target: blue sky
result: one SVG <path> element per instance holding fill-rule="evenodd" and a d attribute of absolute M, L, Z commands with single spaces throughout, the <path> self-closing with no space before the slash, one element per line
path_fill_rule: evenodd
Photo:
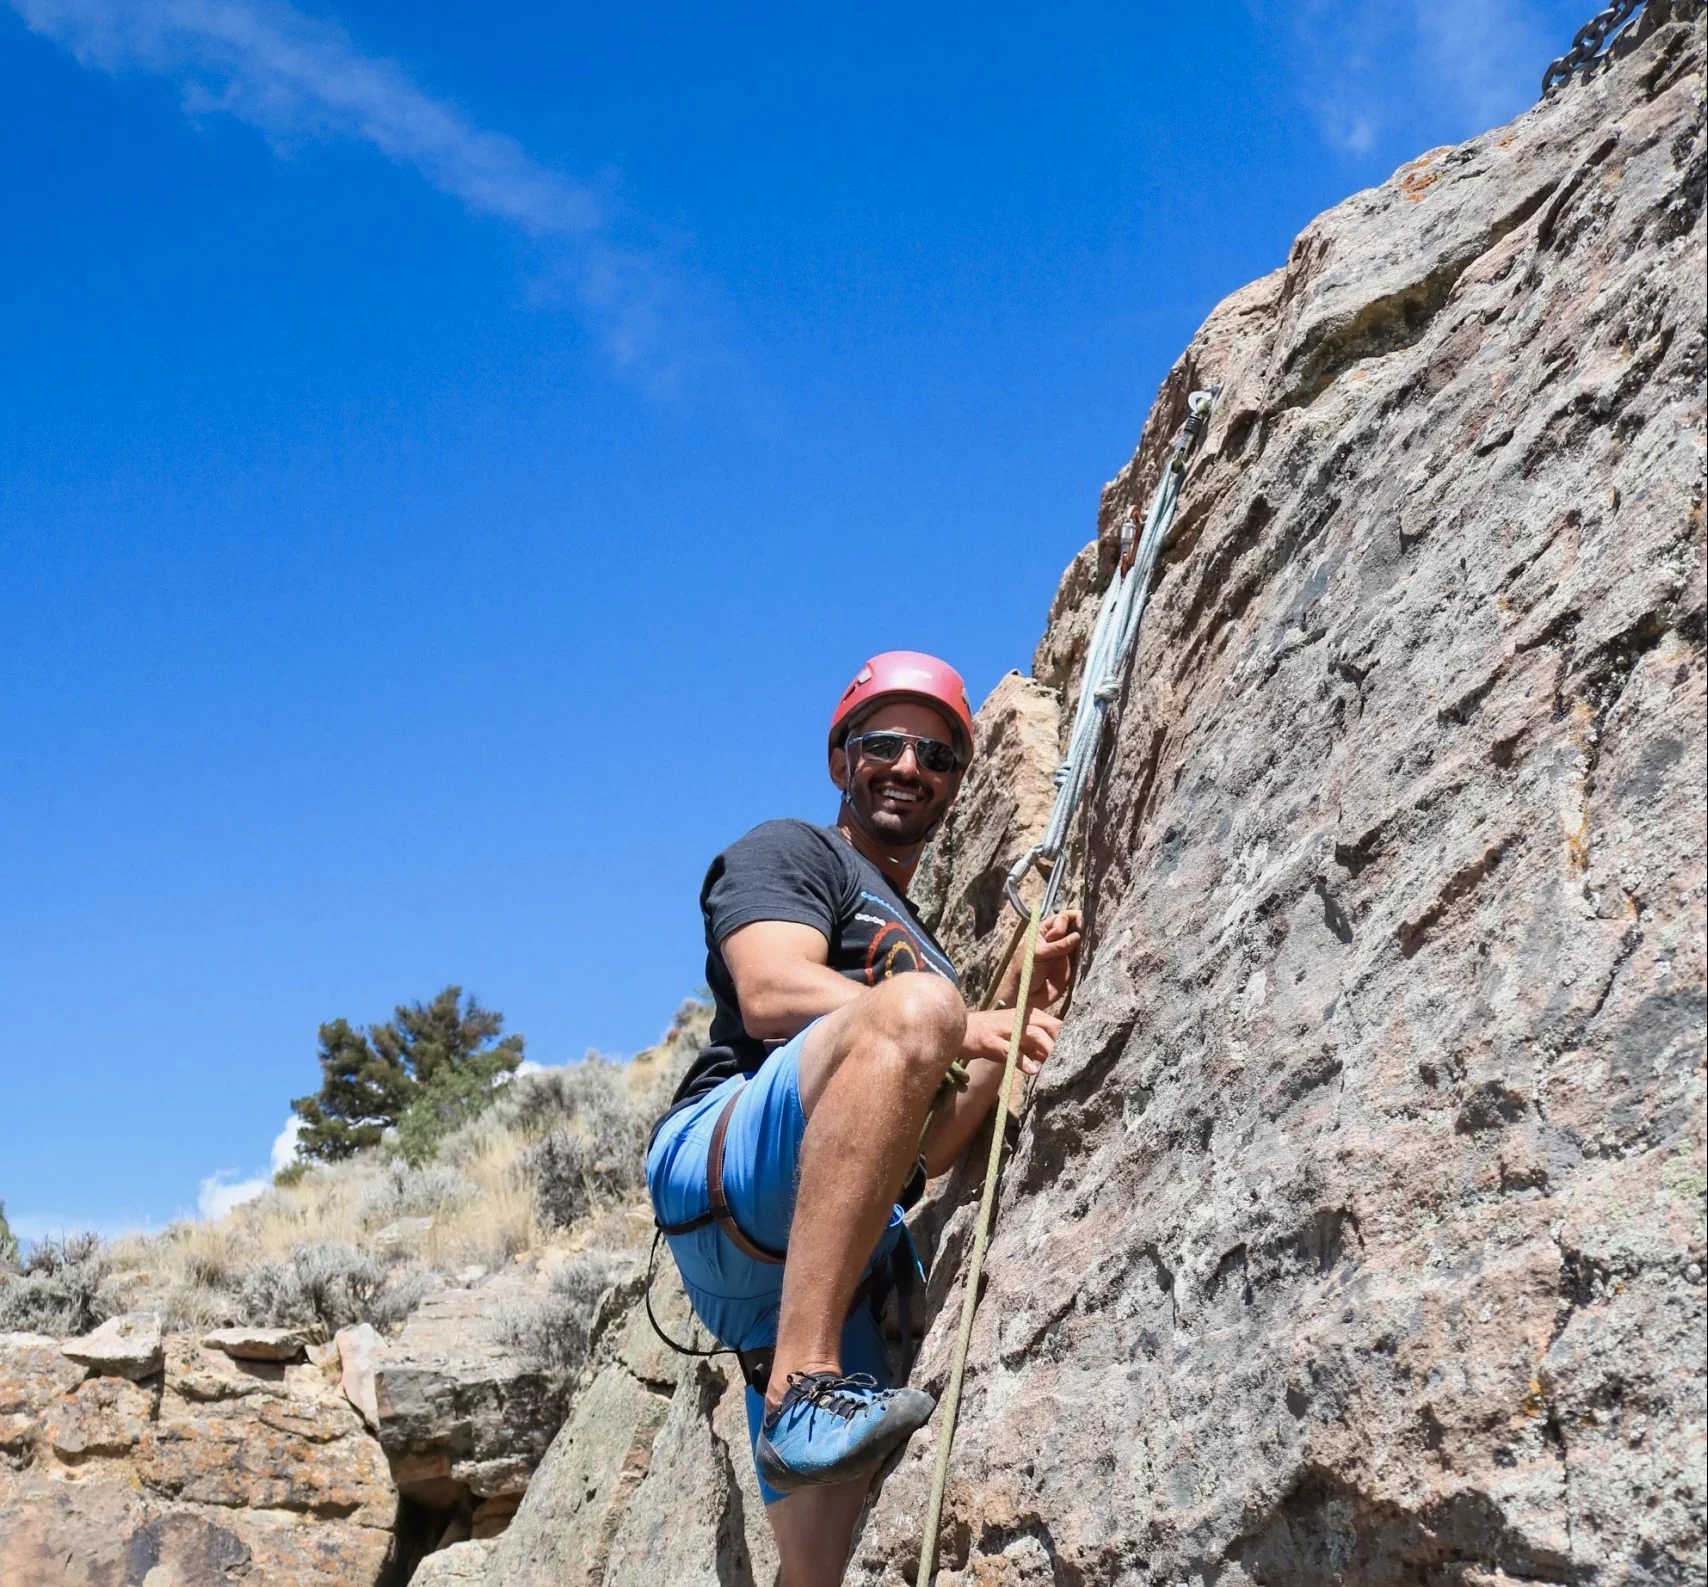
<path fill-rule="evenodd" d="M 1429 146 L 1466 137 L 1521 110 L 1592 5 L 1348 0 L 1194 6 L 563 6 L 244 0 L 0 0 L 0 931 L 0 1195 L 22 1233 L 159 1223 L 195 1208 L 205 1183 L 262 1173 L 291 1098 L 316 1085 L 315 1026 L 338 1015 L 365 1023 L 455 980 L 506 1012 L 540 1062 L 644 1046 L 703 977 L 696 887 L 716 848 L 770 814 L 831 815 L 821 745 L 830 702 L 866 653 L 900 644 L 957 661 L 977 697 L 1030 654 L 1061 568 L 1092 532 L 1098 487 L 1127 457 L 1161 375 L 1218 298 L 1276 265 L 1309 217 Z"/>

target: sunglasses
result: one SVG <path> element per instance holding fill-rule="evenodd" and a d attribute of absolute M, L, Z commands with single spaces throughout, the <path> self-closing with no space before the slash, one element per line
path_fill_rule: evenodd
<path fill-rule="evenodd" d="M 909 744 L 913 747 L 916 764 L 924 771 L 939 775 L 951 772 L 959 765 L 959 758 L 953 746 L 940 740 L 893 731 L 883 730 L 850 736 L 845 742 L 848 749 L 860 753 L 881 764 L 892 764 L 899 761 Z"/>

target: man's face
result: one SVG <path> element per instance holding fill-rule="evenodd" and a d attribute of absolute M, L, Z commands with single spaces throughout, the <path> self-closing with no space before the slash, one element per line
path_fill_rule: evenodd
<path fill-rule="evenodd" d="M 884 765 L 853 744 L 846 758 L 841 748 L 830 751 L 830 772 L 864 826 L 883 841 L 903 847 L 920 843 L 943 816 L 958 790 L 962 769 L 935 774 L 919 766 L 913 745 L 909 743 L 898 760 Z M 930 707 L 912 702 L 899 701 L 882 703 L 856 725 L 855 736 L 887 730 L 954 743 L 954 734 L 946 720 Z"/>

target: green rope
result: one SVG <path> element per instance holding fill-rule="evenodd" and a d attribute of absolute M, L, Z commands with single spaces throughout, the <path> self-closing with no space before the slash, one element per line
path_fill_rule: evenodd
<path fill-rule="evenodd" d="M 937 1543 L 949 1462 L 991 1222 L 1013 1082 L 1025 1026 L 1042 911 L 1042 898 L 1032 908 L 1027 926 L 1013 1030 L 1010 1037 L 997 1105 L 992 1117 L 991 1142 L 948 1385 L 942 1405 L 942 1421 L 923 1538 L 916 1587 L 930 1587 L 934 1573 Z"/>

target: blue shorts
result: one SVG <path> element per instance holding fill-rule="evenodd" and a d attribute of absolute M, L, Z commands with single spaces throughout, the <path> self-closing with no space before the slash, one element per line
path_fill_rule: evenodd
<path fill-rule="evenodd" d="M 749 1238 L 772 1251 L 786 1248 L 795 1205 L 800 1148 L 807 1121 L 800 1101 L 798 1064 L 804 1030 L 770 1055 L 749 1081 L 735 1075 L 664 1122 L 649 1150 L 646 1167 L 649 1192 L 660 1223 L 684 1223 L 708 1211 L 707 1161 L 711 1129 L 732 1092 L 741 1089 L 725 1138 L 724 1187 L 736 1223 Z M 783 1266 L 759 1262 L 742 1253 L 714 1223 L 667 1239 L 695 1314 L 721 1344 L 734 1349 L 755 1349 L 776 1343 Z M 843 1372 L 867 1372 L 887 1386 L 889 1371 L 882 1337 L 869 1305 L 860 1305 L 846 1323 L 841 1340 Z M 866 1268 L 868 1272 L 892 1252 L 902 1230 L 902 1210 L 898 1205 Z M 764 1409 L 763 1397 L 749 1386 L 745 1394 L 750 1443 L 756 1442 Z M 759 1479 L 765 1503 L 784 1497 Z"/>

